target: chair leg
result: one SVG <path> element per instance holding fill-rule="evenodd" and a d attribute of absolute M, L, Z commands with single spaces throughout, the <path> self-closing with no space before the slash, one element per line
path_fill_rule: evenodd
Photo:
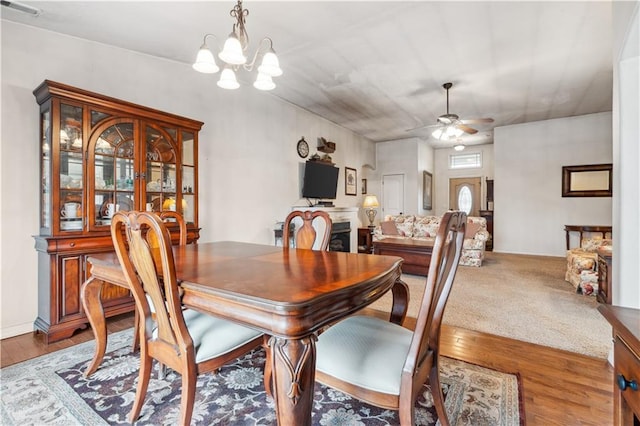
<path fill-rule="evenodd" d="M 151 371 L 152 363 L 152 359 L 146 355 L 146 351 L 142 348 L 141 361 L 138 382 L 135 399 L 133 405 L 130 415 L 130 422 L 133 424 L 138 417 L 142 408 L 148 387 Z"/>
<path fill-rule="evenodd" d="M 140 335 L 139 337 L 140 327 L 140 317 L 137 309 L 134 309 L 134 325 L 133 338 L 132 351 L 135 352 L 139 347 Z"/>
<path fill-rule="evenodd" d="M 415 425 L 415 401 L 413 398 L 407 399 L 403 399 L 401 398 L 398 412 L 400 423 L 400 425 L 411 425 L 411 426 Z"/>
<path fill-rule="evenodd" d="M 197 379 L 197 373 L 194 366 L 194 368 L 187 368 L 183 371 L 182 378 L 181 405 L 181 425 L 190 425 L 195 399 L 195 395 Z"/>
<path fill-rule="evenodd" d="M 431 386 L 431 390 L 435 408 L 436 408 L 436 412 L 442 426 L 449 426 L 449 421 L 444 402 L 444 398 L 440 381 L 439 372 L 438 358 L 437 354 L 434 354 L 434 360 L 432 368 L 431 367 L 429 382 Z"/>

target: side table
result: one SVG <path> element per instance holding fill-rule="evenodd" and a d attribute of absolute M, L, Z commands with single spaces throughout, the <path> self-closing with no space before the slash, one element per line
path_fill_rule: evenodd
<path fill-rule="evenodd" d="M 609 249 L 600 248 L 596 250 L 598 255 L 597 261 L 598 275 L 598 287 L 597 300 L 601 303 L 612 304 L 612 285 L 611 280 L 612 258 L 612 251 Z"/>
<path fill-rule="evenodd" d="M 365 227 L 367 228 L 358 228 L 358 253 L 362 253 L 373 254 L 372 236 L 373 238 L 373 228 Z"/>

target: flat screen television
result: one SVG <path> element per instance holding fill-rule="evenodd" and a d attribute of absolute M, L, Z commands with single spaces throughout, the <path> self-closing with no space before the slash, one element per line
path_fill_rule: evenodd
<path fill-rule="evenodd" d="M 306 198 L 325 199 L 336 199 L 339 168 L 337 168 L 332 165 L 319 162 L 307 161 L 305 167 L 302 193 L 302 197 Z"/>

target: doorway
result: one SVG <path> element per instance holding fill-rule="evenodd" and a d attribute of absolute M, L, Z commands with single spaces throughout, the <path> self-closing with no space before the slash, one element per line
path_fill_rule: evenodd
<path fill-rule="evenodd" d="M 389 215 L 401 215 L 404 210 L 404 174 L 391 174 L 382 176 L 382 214 L 383 218 Z"/>
<path fill-rule="evenodd" d="M 449 181 L 449 208 L 453 210 L 460 210 L 466 212 L 468 216 L 479 216 L 481 193 L 481 177 L 471 178 L 451 178 Z"/>

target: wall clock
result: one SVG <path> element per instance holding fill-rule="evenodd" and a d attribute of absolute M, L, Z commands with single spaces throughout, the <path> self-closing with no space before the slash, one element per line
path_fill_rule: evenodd
<path fill-rule="evenodd" d="M 297 150 L 298 154 L 301 158 L 305 158 L 308 156 L 309 152 L 309 148 L 308 143 L 304 140 L 304 136 L 298 141 L 297 146 Z"/>

